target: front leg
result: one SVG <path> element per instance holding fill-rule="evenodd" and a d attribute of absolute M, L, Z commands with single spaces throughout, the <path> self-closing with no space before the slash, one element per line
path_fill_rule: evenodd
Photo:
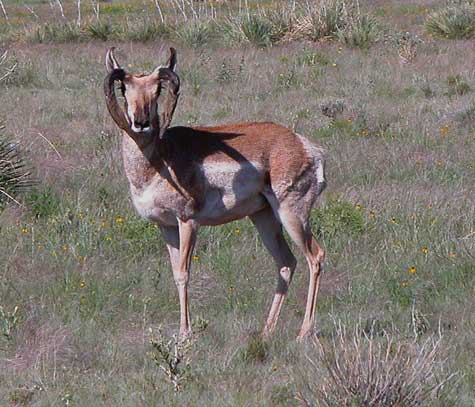
<path fill-rule="evenodd" d="M 196 234 L 197 230 L 196 225 L 193 221 L 183 222 L 178 220 L 178 227 L 161 227 L 162 234 L 165 240 L 170 257 L 175 283 L 178 290 L 180 305 L 180 337 L 188 337 L 191 333 L 191 324 L 189 314 L 189 308 L 187 290 L 191 259 L 196 239 Z"/>

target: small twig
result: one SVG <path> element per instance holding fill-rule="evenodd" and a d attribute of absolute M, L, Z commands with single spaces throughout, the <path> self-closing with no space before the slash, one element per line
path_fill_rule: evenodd
<path fill-rule="evenodd" d="M 158 12 L 162 23 L 164 23 L 164 17 L 158 0 L 154 0 L 155 6 Z"/>
<path fill-rule="evenodd" d="M 80 27 L 81 25 L 81 0 L 77 0 L 77 26 Z"/>
<path fill-rule="evenodd" d="M 8 22 L 9 20 L 9 18 L 5 8 L 2 0 L 0 0 L 0 6 L 4 15 L 5 18 Z"/>
<path fill-rule="evenodd" d="M 11 200 L 17 204 L 21 207 L 24 206 L 14 198 L 4 190 L 1 187 L 0 189 L 0 193 L 4 195 Z"/>
<path fill-rule="evenodd" d="M 62 5 L 61 0 L 56 0 L 57 5 L 58 4 L 61 14 L 62 18 L 65 19 L 66 19 L 64 12 L 63 6 Z"/>
<path fill-rule="evenodd" d="M 39 19 L 39 17 L 33 9 L 32 7 L 26 6 L 24 7 L 37 19 Z"/>
<path fill-rule="evenodd" d="M 97 20 L 101 19 L 100 18 L 100 4 L 98 1 L 97 3 L 92 0 L 91 1 L 93 9 L 95 15 Z"/>
<path fill-rule="evenodd" d="M 60 159 L 62 160 L 62 156 L 61 155 L 54 145 L 41 133 L 38 133 L 38 135 L 44 139 L 52 148 Z"/>
<path fill-rule="evenodd" d="M 0 82 L 7 78 L 9 76 L 14 73 L 15 69 L 17 66 L 16 62 L 12 67 L 8 68 L 6 73 L 1 77 L 0 78 Z"/>

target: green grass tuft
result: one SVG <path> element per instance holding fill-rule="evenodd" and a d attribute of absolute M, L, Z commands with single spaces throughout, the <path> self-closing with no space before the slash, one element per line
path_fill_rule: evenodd
<path fill-rule="evenodd" d="M 425 23 L 425 27 L 428 33 L 440 37 L 451 39 L 460 39 L 471 38 L 475 33 L 475 5 L 469 2 L 462 2 L 458 4 L 448 6 L 429 15 Z"/>

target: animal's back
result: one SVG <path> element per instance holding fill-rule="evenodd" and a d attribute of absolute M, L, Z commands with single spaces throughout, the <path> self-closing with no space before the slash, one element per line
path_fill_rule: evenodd
<path fill-rule="evenodd" d="M 323 150 L 304 137 L 296 134 L 286 127 L 270 122 L 245 122 L 213 127 L 174 127 L 167 130 L 166 137 L 174 153 L 181 156 L 183 165 L 192 160 L 200 164 L 227 163 L 235 164 L 244 163 L 254 165 L 264 172 L 270 183 L 290 183 L 310 166 L 314 165 L 318 161 L 323 161 Z"/>

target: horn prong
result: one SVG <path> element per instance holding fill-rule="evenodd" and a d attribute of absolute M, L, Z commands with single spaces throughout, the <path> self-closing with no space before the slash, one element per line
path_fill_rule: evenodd
<path fill-rule="evenodd" d="M 106 67 L 108 72 L 110 73 L 116 69 L 121 69 L 120 65 L 117 60 L 115 56 L 115 52 L 116 48 L 115 47 L 111 47 L 107 52 L 106 57 Z"/>
<path fill-rule="evenodd" d="M 176 49 L 172 47 L 170 47 L 170 54 L 169 58 L 167 62 L 167 67 L 173 71 L 175 71 L 176 64 L 177 62 L 177 58 Z"/>

